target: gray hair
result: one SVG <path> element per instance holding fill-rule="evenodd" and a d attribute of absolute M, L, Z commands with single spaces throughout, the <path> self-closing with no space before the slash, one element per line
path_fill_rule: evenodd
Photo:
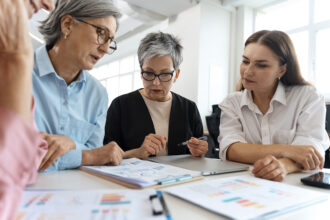
<path fill-rule="evenodd" d="M 176 71 L 179 67 L 183 59 L 182 56 L 182 50 L 183 48 L 181 44 L 179 39 L 169 34 L 161 32 L 156 32 L 158 33 L 150 33 L 145 37 L 141 40 L 138 50 L 138 58 L 141 68 L 145 61 L 155 56 L 159 56 L 170 55 L 172 58 L 174 68 Z"/>
<path fill-rule="evenodd" d="M 116 26 L 118 30 L 118 20 L 121 16 L 121 14 L 117 8 L 111 0 L 57 0 L 55 7 L 55 9 L 51 12 L 46 20 L 42 21 L 39 27 L 39 31 L 44 37 L 48 49 L 52 48 L 61 37 L 61 18 L 66 15 L 70 15 L 74 18 L 83 20 L 88 19 L 102 18 L 110 16 L 114 17 L 116 21 Z"/>

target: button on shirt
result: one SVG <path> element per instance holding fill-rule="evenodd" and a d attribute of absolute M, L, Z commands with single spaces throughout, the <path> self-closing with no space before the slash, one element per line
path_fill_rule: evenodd
<path fill-rule="evenodd" d="M 226 153 L 228 148 L 231 144 L 239 142 L 243 143 L 267 145 L 274 144 L 301 145 L 312 145 L 324 156 L 324 152 L 330 146 L 329 138 L 325 129 L 325 117 L 326 111 L 324 98 L 311 86 L 285 86 L 280 82 L 272 99 L 271 99 L 268 111 L 263 115 L 257 106 L 254 104 L 251 91 L 246 90 L 230 94 L 219 106 L 222 110 L 220 122 L 220 134 L 218 139 L 220 146 L 220 158 L 226 160 Z"/>
<path fill-rule="evenodd" d="M 68 152 L 57 160 L 46 171 L 75 168 L 81 165 L 82 154 L 82 150 L 87 150 L 102 146 L 104 135 L 104 129 L 108 103 L 108 98 L 106 90 L 100 83 L 85 70 L 80 71 L 77 79 L 68 86 L 63 78 L 56 73 L 50 59 L 45 46 L 43 46 L 35 51 L 35 65 L 33 71 L 33 92 L 35 99 L 36 106 L 35 117 L 36 123 L 39 131 L 66 136 L 72 139 L 76 145 L 76 149 Z"/>

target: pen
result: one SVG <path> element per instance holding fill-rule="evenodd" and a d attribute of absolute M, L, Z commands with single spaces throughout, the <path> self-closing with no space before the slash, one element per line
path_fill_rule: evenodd
<path fill-rule="evenodd" d="M 187 146 L 189 141 L 190 140 L 183 142 L 177 145 L 180 146 Z M 207 136 L 203 136 L 196 139 L 201 140 L 207 141 Z"/>
<path fill-rule="evenodd" d="M 164 213 L 166 216 L 167 220 L 171 220 L 172 219 L 168 208 L 164 199 L 163 195 L 161 191 L 157 191 L 156 194 L 157 192 L 157 196 L 158 196 L 161 203 L 163 207 Z"/>
<path fill-rule="evenodd" d="M 161 191 L 156 191 L 156 194 L 152 195 L 150 195 L 149 200 L 151 201 L 152 205 L 152 207 L 153 215 L 165 215 L 167 220 L 171 220 L 172 219 L 168 208 L 164 199 Z"/>

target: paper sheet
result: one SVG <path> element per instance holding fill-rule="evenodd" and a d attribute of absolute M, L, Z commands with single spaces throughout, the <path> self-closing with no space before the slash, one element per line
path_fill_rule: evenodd
<path fill-rule="evenodd" d="M 172 187 L 165 190 L 166 192 L 191 202 L 219 214 L 236 219 L 241 219 L 268 218 L 299 208 L 321 201 L 326 200 L 328 195 L 286 184 L 245 176 L 236 176 L 216 180 L 205 183 L 194 183 L 187 185 Z"/>
<path fill-rule="evenodd" d="M 155 185 L 161 180 L 168 179 L 174 179 L 180 177 L 184 175 L 189 175 L 192 177 L 196 177 L 201 175 L 201 172 L 197 171 L 193 171 L 169 165 L 146 161 L 134 158 L 123 160 L 121 164 L 117 166 L 84 166 L 80 169 L 85 169 L 100 174 L 118 179 L 129 183 L 143 187 Z"/>
<path fill-rule="evenodd" d="M 166 219 L 165 215 L 157 216 L 153 216 L 151 203 L 149 199 L 149 196 L 156 193 L 155 190 L 147 189 L 149 190 L 99 190 L 73 191 L 41 190 L 25 191 L 21 203 L 19 210 L 17 214 L 16 220 L 47 220 L 72 220 L 76 219 L 83 220 L 105 220 L 109 219 L 113 220 L 144 219 L 152 219 L 159 220 Z"/>

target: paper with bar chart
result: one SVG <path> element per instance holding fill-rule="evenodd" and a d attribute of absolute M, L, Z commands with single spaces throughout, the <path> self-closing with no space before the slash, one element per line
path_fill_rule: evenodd
<path fill-rule="evenodd" d="M 149 200 L 149 196 L 155 194 L 155 190 L 149 190 L 142 190 L 138 191 L 134 190 L 94 190 L 80 191 L 48 191 L 42 190 L 25 191 L 21 203 L 19 211 L 17 214 L 16 220 L 30 220 L 51 219 L 72 220 L 70 219 L 89 220 L 105 220 L 109 219 L 114 220 L 145 219 L 155 219 L 157 220 L 166 219 L 165 215 L 153 216 L 151 204 Z"/>
<path fill-rule="evenodd" d="M 142 160 L 136 158 L 132 158 L 123 160 L 121 164 L 117 166 L 82 166 L 81 169 L 89 171 L 109 177 L 124 182 L 134 185 L 138 187 L 143 187 L 152 186 L 158 184 L 163 181 L 164 182 L 178 182 L 182 180 L 190 179 L 196 177 L 201 176 L 201 172 L 189 170 L 169 165 L 163 164 Z"/>
<path fill-rule="evenodd" d="M 265 219 L 285 213 L 298 208 L 304 207 L 311 204 L 327 200 L 327 195 L 282 183 L 265 180 L 249 176 L 236 176 L 199 183 L 193 183 L 188 185 L 168 188 L 165 191 L 175 196 L 183 199 L 216 213 L 230 218 L 239 219 L 251 219 L 258 218 Z"/>

